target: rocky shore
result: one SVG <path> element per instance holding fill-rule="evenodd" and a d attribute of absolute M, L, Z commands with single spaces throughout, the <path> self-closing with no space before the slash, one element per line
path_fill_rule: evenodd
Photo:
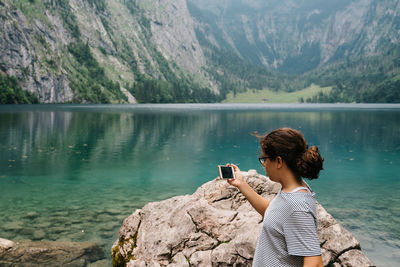
<path fill-rule="evenodd" d="M 238 190 L 223 180 L 216 179 L 201 186 L 194 194 L 174 197 L 160 202 L 149 203 L 125 219 L 119 233 L 119 239 L 115 241 L 111 251 L 113 266 L 251 266 L 256 243 L 261 227 L 262 218 L 251 206 Z M 318 202 L 317 205 L 318 230 L 324 266 L 332 266 L 336 267 L 345 266 L 375 266 L 361 250 L 360 243 L 328 213 Z M 246 179 L 250 186 L 267 199 L 273 199 L 281 185 L 272 182 L 266 177 L 252 170 L 246 174 Z"/>
<path fill-rule="evenodd" d="M 72 266 L 76 267 L 83 266 L 89 266 L 94 267 L 107 266 L 107 262 L 102 248 L 97 244 L 89 242 L 66 242 L 44 241 L 37 241 L 23 240 L 13 241 L 0 238 L 0 266 Z"/>

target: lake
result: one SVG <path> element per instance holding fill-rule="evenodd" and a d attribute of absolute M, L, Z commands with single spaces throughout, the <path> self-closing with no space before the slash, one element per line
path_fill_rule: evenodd
<path fill-rule="evenodd" d="M 368 257 L 379 266 L 395 266 L 400 260 L 400 105 L 334 104 L 261 104 L 257 105 L 237 104 L 176 104 L 153 105 L 0 105 L 0 233 L 0 237 L 10 239 L 93 241 L 101 244 L 108 254 L 124 218 L 150 201 L 159 201 L 176 195 L 191 194 L 202 184 L 218 176 L 217 165 L 230 162 L 238 164 L 242 170 L 254 169 L 264 174 L 257 158 L 260 152 L 258 140 L 250 134 L 256 131 L 263 133 L 286 126 L 302 131 L 310 145 L 317 145 L 325 161 L 320 178 L 309 183 L 316 193 L 317 200 L 343 225 L 359 240 Z"/>

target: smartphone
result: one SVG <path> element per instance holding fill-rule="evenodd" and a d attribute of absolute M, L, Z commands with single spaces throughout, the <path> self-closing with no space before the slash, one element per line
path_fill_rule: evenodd
<path fill-rule="evenodd" d="M 220 173 L 220 178 L 225 179 L 234 179 L 234 171 L 232 166 L 218 165 L 219 175 Z"/>

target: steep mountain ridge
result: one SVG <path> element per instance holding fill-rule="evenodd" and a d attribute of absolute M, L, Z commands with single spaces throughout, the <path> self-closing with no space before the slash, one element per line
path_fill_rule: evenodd
<path fill-rule="evenodd" d="M 400 52 L 400 2 L 388 0 L 340 0 L 328 2 L 321 0 L 275 0 L 271 1 L 253 0 L 162 0 L 0 0 L 0 85 L 7 85 L 0 92 L 0 103 L 18 103 L 15 97 L 7 97 L 12 93 L 15 77 L 22 88 L 36 95 L 41 103 L 108 103 L 163 102 L 214 102 L 222 100 L 228 92 L 242 92 L 248 89 L 265 89 L 292 91 L 304 88 L 313 83 L 326 86 L 334 86 L 339 97 L 319 97 L 315 101 L 376 101 L 378 94 L 380 101 L 397 101 L 396 97 L 386 97 L 385 86 L 396 92 L 400 73 L 396 57 Z M 362 69 L 369 70 L 364 76 Z M 31 99 L 31 93 L 24 98 Z M 347 72 L 356 74 L 350 77 Z M 361 64 L 368 65 L 366 69 Z"/>
<path fill-rule="evenodd" d="M 142 1 L 104 0 L 100 1 L 80 0 L 44 0 L 22 1 L 1 0 L 0 21 L 2 25 L 0 49 L 0 70 L 10 76 L 16 76 L 23 88 L 38 95 L 40 101 L 46 103 L 69 102 L 127 102 L 130 95 L 124 87 L 131 89 L 135 81 L 144 79 L 185 80 L 193 87 L 197 85 L 219 91 L 211 83 L 202 69 L 205 62 L 201 49 L 195 36 L 194 29 L 190 27 L 191 20 L 184 0 L 178 2 L 170 0 L 161 2 L 152 0 Z"/>
<path fill-rule="evenodd" d="M 2 36 L 0 43 L 1 58 L 0 65 L 1 71 L 5 72 L 9 75 L 18 77 L 24 88 L 33 93 L 39 93 L 44 102 L 68 102 L 73 98 L 74 94 L 71 89 L 65 73 L 59 70 L 58 66 L 54 66 L 54 61 L 49 61 L 62 55 L 58 45 L 68 41 L 66 37 L 62 33 L 66 31 L 56 20 L 53 25 L 54 29 L 50 30 L 49 25 L 37 20 L 31 21 L 18 9 L 11 8 L 10 2 L 1 2 L 0 24 L 3 25 L 2 30 Z M 51 57 L 45 50 L 51 51 Z"/>
<path fill-rule="evenodd" d="M 269 68 L 289 73 L 303 73 L 339 60 L 355 56 L 370 56 L 380 54 L 387 44 L 400 42 L 400 2 L 387 0 L 376 0 L 328 1 L 318 0 L 296 1 L 289 0 L 273 1 L 252 0 L 248 1 L 237 0 L 233 1 L 189 0 L 189 9 L 198 22 L 198 30 L 202 32 L 211 43 L 219 47 L 225 47 L 235 52 L 238 56 L 248 59 L 254 63 L 263 65 Z"/>
<path fill-rule="evenodd" d="M 137 5 L 142 8 L 150 22 L 150 27 L 152 34 L 151 40 L 160 50 L 162 54 L 167 60 L 171 60 L 177 63 L 177 65 L 193 73 L 198 72 L 205 63 L 205 60 L 200 46 L 196 37 L 192 18 L 188 11 L 185 0 L 163 1 L 151 1 L 137 1 Z"/>

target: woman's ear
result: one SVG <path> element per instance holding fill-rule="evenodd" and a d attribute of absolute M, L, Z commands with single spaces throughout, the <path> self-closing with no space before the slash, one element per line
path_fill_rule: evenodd
<path fill-rule="evenodd" d="M 279 156 L 277 156 L 276 159 L 277 164 L 277 168 L 281 168 L 283 165 L 283 159 Z"/>

